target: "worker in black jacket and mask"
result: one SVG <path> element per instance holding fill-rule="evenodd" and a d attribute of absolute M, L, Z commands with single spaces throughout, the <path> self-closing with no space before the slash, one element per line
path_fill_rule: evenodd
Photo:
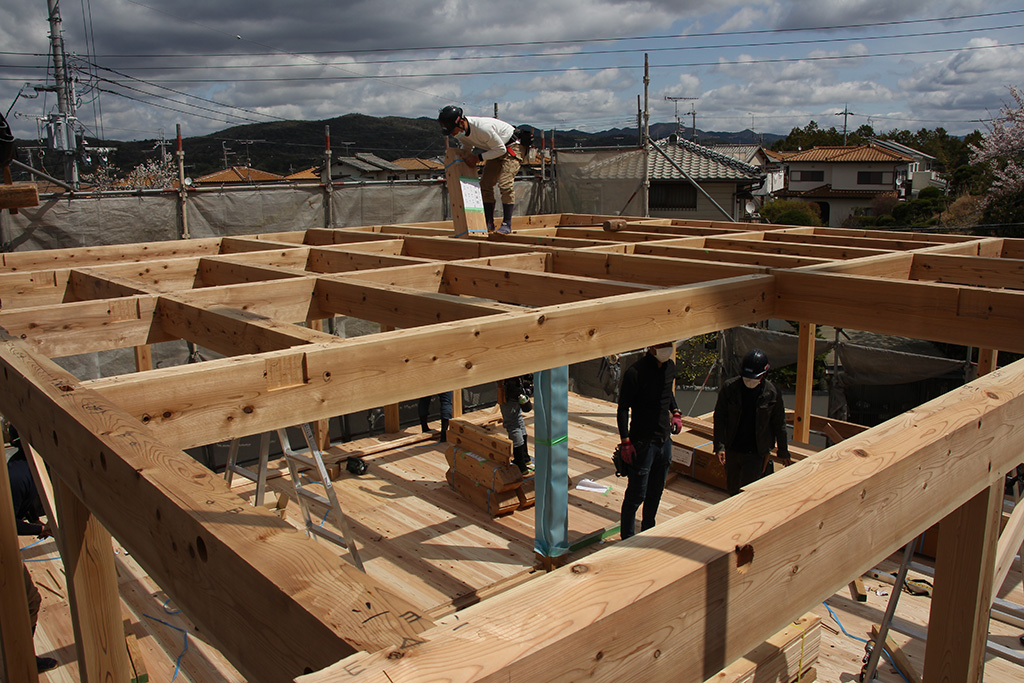
<path fill-rule="evenodd" d="M 770 366 L 766 354 L 760 349 L 752 349 L 744 356 L 740 376 L 727 380 L 720 390 L 714 412 L 714 442 L 717 455 L 726 472 L 727 490 L 730 495 L 735 495 L 745 486 L 774 471 L 769 458 L 771 449 L 777 445 L 777 456 L 785 467 L 792 463 L 789 455 L 784 403 L 778 388 L 765 377 Z"/>

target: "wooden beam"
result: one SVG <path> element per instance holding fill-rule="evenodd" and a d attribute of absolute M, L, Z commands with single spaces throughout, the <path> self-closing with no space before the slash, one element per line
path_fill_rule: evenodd
<path fill-rule="evenodd" d="M 605 254 L 575 250 L 556 250 L 551 254 L 552 272 L 564 275 L 660 286 L 673 286 L 766 272 L 765 268 L 749 265 L 709 263 L 704 261 L 688 260 L 654 256 L 614 254 Z"/>
<path fill-rule="evenodd" d="M 34 357 L 20 343 L 5 337 L 0 344 L 0 370 L 7 381 L 0 395 L 0 412 L 20 426 L 23 435 L 42 453 L 51 469 L 126 548 L 249 681 L 287 681 L 307 670 L 316 670 L 356 650 L 373 650 L 414 640 L 429 621 L 392 591 L 346 563 L 324 545 L 313 543 L 268 510 L 252 507 L 229 490 L 224 480 L 184 453 L 168 448 L 134 419 L 51 362 Z M 274 614 L 274 628 L 266 628 L 267 614 Z"/>
<path fill-rule="evenodd" d="M 992 594 L 989 600 L 989 605 L 997 598 L 1010 569 L 1024 542 L 1024 503 L 1018 501 L 1008 519 L 999 536 L 993 573 Z"/>
<path fill-rule="evenodd" d="M 633 254 L 644 254 L 674 258 L 711 261 L 721 261 L 738 264 L 742 263 L 777 268 L 792 268 L 810 265 L 829 263 L 828 259 L 811 257 L 776 254 L 767 254 L 745 251 L 713 249 L 698 247 L 671 246 L 658 243 L 643 243 L 634 246 Z"/>
<path fill-rule="evenodd" d="M 328 344 L 342 341 L 337 337 L 293 324 L 282 322 L 253 313 L 232 308 L 211 305 L 197 306 L 173 297 L 162 297 L 158 305 L 156 316 L 161 327 L 168 336 L 189 341 L 225 355 L 255 354 L 310 344 Z"/>
<path fill-rule="evenodd" d="M 799 327 L 797 375 L 794 410 L 793 435 L 793 440 L 802 443 L 808 443 L 810 439 L 810 430 L 811 402 L 814 379 L 813 373 L 815 357 L 814 353 L 816 332 L 816 327 L 815 323 L 800 322 Z"/>
<path fill-rule="evenodd" d="M 49 270 L 45 269 L 23 272 L 0 272 L 0 307 L 4 310 L 62 303 L 66 300 L 68 279 L 71 271 L 67 269 Z"/>
<path fill-rule="evenodd" d="M 486 301 L 474 302 L 453 295 L 422 292 L 396 286 L 321 277 L 316 284 L 315 301 L 318 308 L 331 314 L 351 316 L 396 328 L 410 328 L 442 322 L 460 320 L 509 311 L 509 307 L 490 303 Z"/>
<path fill-rule="evenodd" d="M 980 346 L 1018 352 L 1024 351 L 1024 338 L 1020 334 L 1020 322 L 1024 317 L 1024 293 L 1000 290 L 996 291 L 912 281 L 880 280 L 866 277 L 795 271 L 774 271 L 777 281 L 777 299 L 775 317 L 800 320 L 815 320 L 821 324 L 958 344 Z M 834 292 L 843 292 L 840 298 Z"/>
<path fill-rule="evenodd" d="M 213 258 L 200 260 L 199 276 L 203 285 L 208 287 L 213 286 L 255 282 L 273 281 L 304 276 L 305 257 L 300 265 L 294 264 L 290 267 L 281 267 L 274 265 L 244 263 L 224 258 Z"/>
<path fill-rule="evenodd" d="M 82 679 L 88 681 L 126 681 L 132 669 L 124 643 L 120 598 L 110 534 L 81 502 L 72 490 L 58 478 L 55 484 L 54 491 L 60 516 L 61 540 L 61 558 L 64 564 L 79 667 Z"/>
<path fill-rule="evenodd" d="M 11 252 L 0 254 L 0 263 L 5 270 L 23 270 L 45 268 L 58 264 L 62 267 L 82 266 L 130 261 L 146 261 L 164 258 L 191 257 L 219 253 L 220 238 L 178 240 L 90 247 L 84 246 L 57 249 Z"/>
<path fill-rule="evenodd" d="M 910 275 L 910 279 L 986 287 L 1024 290 L 1024 260 L 1001 258 L 987 258 L 968 256 L 937 254 L 914 254 Z"/>
<path fill-rule="evenodd" d="M 148 424 L 163 442 L 184 448 L 247 435 L 315 419 L 354 412 L 412 398 L 480 384 L 536 370 L 622 352 L 669 339 L 687 337 L 771 317 L 771 276 L 747 276 L 717 283 L 641 293 L 474 319 L 461 324 L 447 323 L 351 339 L 345 345 L 266 353 L 258 357 L 211 361 L 202 364 L 96 381 L 88 385 Z M 305 385 L 269 391 L 265 368 L 270 362 L 301 366 L 311 380 Z"/>
<path fill-rule="evenodd" d="M 14 183 L 12 184 L 0 183 L 0 210 L 7 209 L 14 209 L 32 207 L 39 205 L 38 188 L 35 183 Z"/>
<path fill-rule="evenodd" d="M 844 260 L 886 254 L 884 250 L 813 244 L 785 243 L 768 241 L 761 239 L 745 239 L 735 236 L 730 237 L 709 237 L 705 239 L 705 245 L 710 248 L 744 250 L 750 251 L 805 256 Z"/>
<path fill-rule="evenodd" d="M 444 272 L 443 286 L 445 293 L 483 297 L 507 303 L 535 306 L 547 306 L 641 291 L 649 287 L 642 285 L 631 285 L 617 282 L 550 273 L 539 273 L 528 271 L 512 271 L 504 269 L 456 264 L 446 264 Z"/>
<path fill-rule="evenodd" d="M 995 557 L 1002 507 L 1004 481 L 1001 474 L 1006 468 L 999 468 L 1000 478 L 943 519 L 939 526 L 939 535 L 924 668 L 924 679 L 931 682 L 980 683 L 983 679 Z"/>
<path fill-rule="evenodd" d="M 1002 471 L 1019 456 L 1019 439 L 1024 436 L 1024 363 L 1019 362 L 929 403 L 758 482 L 698 515 L 687 515 L 658 524 L 655 532 L 638 536 L 465 609 L 422 635 L 417 646 L 352 656 L 324 671 L 298 679 L 303 683 L 334 681 L 347 674 L 358 680 L 424 681 L 436 676 L 453 681 L 526 680 L 540 675 L 549 680 L 612 679 L 627 671 L 637 679 L 701 683 L 931 525 L 1002 479 Z M 537 615 L 558 615 L 542 629 Z"/>
<path fill-rule="evenodd" d="M 132 347 L 170 340 L 153 321 L 157 300 L 155 296 L 145 295 L 113 299 L 0 311 L 0 326 L 12 336 L 19 338 L 38 352 L 50 357 L 61 357 L 97 351 Z"/>
<path fill-rule="evenodd" d="M 428 260 L 404 256 L 390 255 L 372 252 L 368 253 L 360 251 L 336 251 L 329 249 L 313 249 L 309 256 L 308 266 L 311 271 L 321 273 L 342 273 L 352 271 L 377 269 L 405 265 L 414 265 L 426 262 Z"/>

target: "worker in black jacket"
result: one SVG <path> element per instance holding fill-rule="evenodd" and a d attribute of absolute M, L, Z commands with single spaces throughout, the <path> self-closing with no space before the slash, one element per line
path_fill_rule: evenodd
<path fill-rule="evenodd" d="M 638 509 L 643 505 L 641 531 L 654 527 L 657 513 L 669 468 L 671 464 L 672 444 L 670 433 L 680 433 L 683 423 L 674 397 L 674 381 L 676 370 L 673 343 L 667 342 L 647 348 L 647 353 L 625 372 L 620 391 L 617 413 L 617 424 L 621 440 L 620 453 L 627 466 L 628 482 L 621 509 L 620 535 L 623 540 L 635 535 L 635 519 Z"/>
<path fill-rule="evenodd" d="M 740 376 L 727 380 L 720 390 L 714 412 L 714 444 L 719 460 L 726 470 L 727 490 L 730 495 L 735 495 L 745 486 L 774 471 L 768 456 L 772 448 L 777 445 L 777 456 L 785 467 L 791 464 L 788 445 L 784 403 L 778 388 L 765 378 L 770 365 L 766 355 L 761 349 L 752 349 L 744 357 Z"/>
<path fill-rule="evenodd" d="M 48 525 L 40 523 L 39 518 L 43 513 L 43 509 L 26 456 L 25 449 L 13 424 L 10 428 L 10 444 L 17 449 L 7 462 L 8 472 L 18 535 L 29 535 L 44 538 L 51 535 Z M 41 603 L 41 596 L 32 579 L 26 565 L 22 564 L 32 630 L 34 635 Z M 41 672 L 55 668 L 58 663 L 54 658 L 36 656 L 37 670 Z"/>

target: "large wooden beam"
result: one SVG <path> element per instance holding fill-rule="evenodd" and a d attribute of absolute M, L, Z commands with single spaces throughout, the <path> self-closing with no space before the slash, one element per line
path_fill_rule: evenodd
<path fill-rule="evenodd" d="M 766 272 L 765 268 L 750 265 L 711 263 L 705 261 L 677 259 L 660 256 L 605 254 L 575 250 L 557 250 L 552 253 L 552 273 L 660 286 L 673 286 Z"/>
<path fill-rule="evenodd" d="M 393 403 L 397 401 L 475 385 L 533 371 L 635 349 L 669 339 L 679 339 L 771 317 L 772 277 L 749 276 L 716 283 L 647 292 L 533 310 L 351 339 L 345 345 L 278 352 L 202 363 L 202 367 L 158 369 L 142 375 L 96 380 L 88 385 L 148 424 L 165 444 L 185 448 Z M 301 380 L 289 388 L 268 387 L 267 365 L 294 367 Z"/>
<path fill-rule="evenodd" d="M 702 682 L 926 529 L 1002 478 L 1002 469 L 1019 456 L 1018 444 L 1024 436 L 1024 363 L 1019 362 L 753 484 L 743 492 L 698 514 L 673 519 L 633 538 L 452 615 L 422 635 L 420 645 L 349 657 L 323 672 L 297 679 L 303 683 L 349 680 L 416 682 L 441 678 L 448 681 L 621 680 L 624 676 L 647 681 Z"/>
<path fill-rule="evenodd" d="M 775 271 L 778 298 L 775 313 L 778 318 L 816 321 L 821 324 L 958 344 L 980 346 L 1017 352 L 1024 352 L 1024 338 L 1020 333 L 1021 321 L 1024 317 L 1024 292 L 993 290 L 912 281 L 880 280 L 865 277 L 800 271 Z"/>
<path fill-rule="evenodd" d="M 64 267 L 92 265 L 103 263 L 110 263 L 153 260 L 161 258 L 175 258 L 215 254 L 219 252 L 220 238 L 208 238 L 204 239 L 176 240 L 110 246 L 76 247 L 57 249 L 13 252 L 0 254 L 0 263 L 5 270 L 24 270 L 51 267 L 55 264 L 60 264 Z"/>
<path fill-rule="evenodd" d="M 373 650 L 413 640 L 429 621 L 386 587 L 341 560 L 328 548 L 305 539 L 296 529 L 265 509 L 250 506 L 230 490 L 222 479 L 183 453 L 158 442 L 143 425 L 46 359 L 38 359 L 15 341 L 5 337 L 0 344 L 0 370 L 6 382 L 0 396 L 0 412 L 21 427 L 23 435 L 40 451 L 53 471 L 124 546 L 249 681 L 287 681 L 306 670 L 316 670 L 356 650 Z M 273 615 L 273 628 L 267 626 L 267 615 Z"/>

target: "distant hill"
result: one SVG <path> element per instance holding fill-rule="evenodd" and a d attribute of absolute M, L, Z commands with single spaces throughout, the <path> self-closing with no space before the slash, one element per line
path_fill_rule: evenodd
<path fill-rule="evenodd" d="M 329 127 L 332 152 L 335 157 L 368 151 L 390 161 L 402 157 L 430 158 L 443 155 L 443 141 L 434 118 L 374 117 L 361 114 L 348 114 L 343 116 L 319 121 L 289 121 L 254 124 L 232 127 L 204 136 L 185 138 L 183 142 L 187 176 L 196 177 L 234 165 L 246 165 L 282 175 L 287 175 L 322 163 L 325 144 L 325 127 Z M 633 146 L 639 144 L 637 128 L 622 128 L 593 133 L 576 130 L 554 131 L 555 146 L 561 148 L 580 147 Z M 116 147 L 109 162 L 126 172 L 160 155 L 160 140 L 125 141 L 88 139 L 90 147 Z M 735 133 L 698 131 L 696 140 L 701 143 L 751 143 L 759 140 L 759 136 L 748 130 Z M 675 124 L 658 123 L 650 126 L 652 139 L 663 139 L 677 130 Z M 48 154 L 44 166 L 52 176 L 61 177 L 60 160 Z M 761 144 L 768 146 L 784 136 L 763 134 Z M 38 145 L 37 141 L 17 141 L 18 148 Z M 166 152 L 173 155 L 175 141 L 169 140 L 164 147 Z M 690 129 L 683 129 L 682 136 L 690 139 Z M 90 172 L 90 167 L 82 165 L 81 173 Z"/>

